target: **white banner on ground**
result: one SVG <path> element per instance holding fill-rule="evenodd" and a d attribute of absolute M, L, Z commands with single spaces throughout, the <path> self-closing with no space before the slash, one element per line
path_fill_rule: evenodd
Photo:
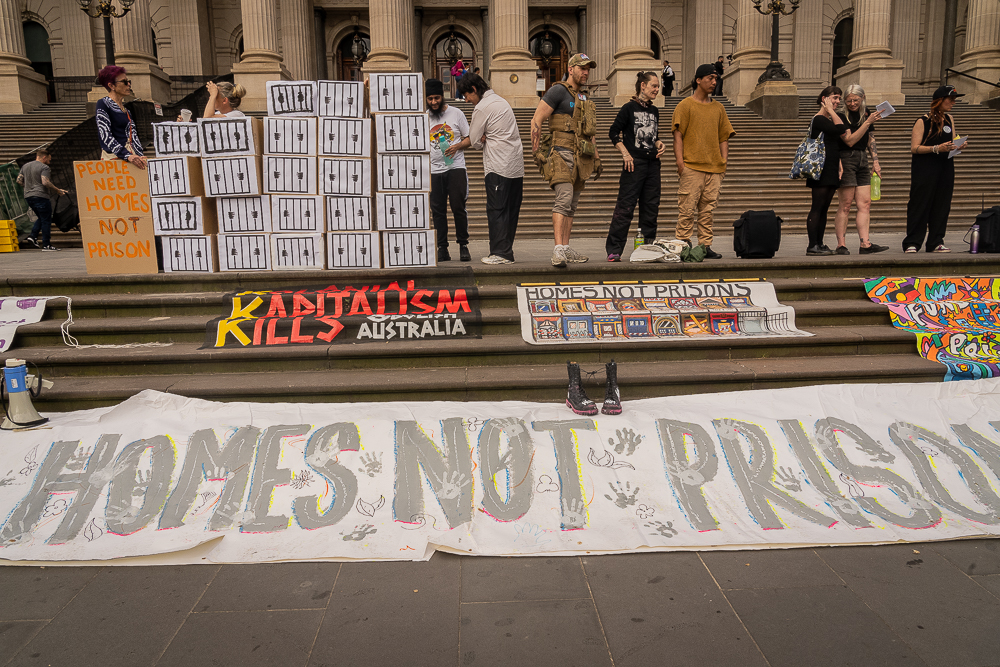
<path fill-rule="evenodd" d="M 1000 378 L 942 384 L 845 385 L 758 391 L 627 401 L 622 416 L 579 417 L 561 405 L 519 402 L 488 403 L 222 404 L 146 391 L 115 407 L 54 416 L 44 429 L 0 433 L 0 558 L 19 561 L 84 561 L 173 553 L 168 562 L 244 562 L 334 559 L 427 559 L 435 548 L 468 554 L 527 555 L 626 552 L 639 550 L 726 549 L 922 541 L 1000 534 Z"/>
<path fill-rule="evenodd" d="M 47 298 L 29 297 L 0 297 L 0 352 L 6 352 L 12 344 L 17 328 L 21 325 L 39 322 L 44 315 Z"/>

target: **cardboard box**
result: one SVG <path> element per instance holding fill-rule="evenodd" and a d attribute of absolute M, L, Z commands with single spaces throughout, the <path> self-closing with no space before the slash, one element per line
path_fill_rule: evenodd
<path fill-rule="evenodd" d="M 309 117 L 269 117 L 264 118 L 263 142 L 265 154 L 306 155 L 317 155 L 317 118 Z"/>
<path fill-rule="evenodd" d="M 327 228 L 330 232 L 341 231 L 375 231 L 372 221 L 371 206 L 371 199 L 367 197 L 354 197 L 326 196 L 326 216 Z"/>
<path fill-rule="evenodd" d="M 143 274 L 157 274 L 158 270 L 152 216 L 148 214 L 144 215 L 112 216 L 81 219 L 80 228 L 87 272 L 92 275 Z"/>
<path fill-rule="evenodd" d="M 148 176 L 146 172 L 124 161 L 118 160 L 74 161 L 75 187 L 81 219 L 92 219 L 112 217 L 147 216 L 151 215 L 151 207 Z"/>
<path fill-rule="evenodd" d="M 430 229 L 430 222 L 429 193 L 408 193 L 404 194 L 384 193 L 376 193 L 377 224 L 379 231 L 411 229 L 409 230 Z"/>
<path fill-rule="evenodd" d="M 362 119 L 321 118 L 319 134 L 319 155 L 354 157 L 371 157 L 371 119 Z"/>
<path fill-rule="evenodd" d="M 212 197 L 261 195 L 261 156 L 239 156 L 237 157 L 209 158 L 202 158 L 202 168 L 206 194 Z"/>
<path fill-rule="evenodd" d="M 359 119 L 365 117 L 364 100 L 364 84 L 360 81 L 318 81 L 318 115 L 323 117 L 355 118 Z"/>
<path fill-rule="evenodd" d="M 317 116 L 316 104 L 317 83 L 313 81 L 267 81 L 266 86 L 267 108 L 268 116 Z"/>
<path fill-rule="evenodd" d="M 430 151 L 429 134 L 429 121 L 426 113 L 419 114 L 380 114 L 375 116 L 376 138 L 376 148 L 378 153 L 390 152 L 417 153 Z"/>
<path fill-rule="evenodd" d="M 263 127 L 260 119 L 251 117 L 232 117 L 218 116 L 211 118 L 199 118 L 197 121 L 199 129 L 202 157 L 215 157 L 245 155 L 260 155 L 262 148 Z"/>
<path fill-rule="evenodd" d="M 270 233 L 272 229 L 270 210 L 270 199 L 268 195 L 249 197 L 233 197 L 217 199 L 217 216 L 221 233 Z"/>
<path fill-rule="evenodd" d="M 205 192 L 200 162 L 199 158 L 187 156 L 168 158 L 157 158 L 148 160 L 147 165 L 149 194 L 154 197 L 171 196 L 203 196 Z"/>
<path fill-rule="evenodd" d="M 371 112 L 377 113 L 423 112 L 425 99 L 424 82 L 422 73 L 401 73 L 397 74 L 381 73 L 371 73 L 369 77 L 370 86 L 369 91 Z"/>
<path fill-rule="evenodd" d="M 323 233 L 314 234 L 276 234 L 271 236 L 271 260 L 273 270 L 320 270 L 325 268 L 325 251 Z"/>
<path fill-rule="evenodd" d="M 430 191 L 430 154 L 380 154 L 377 159 L 378 181 L 378 190 L 383 192 L 406 191 Z"/>
<path fill-rule="evenodd" d="M 153 197 L 152 211 L 155 235 L 203 235 L 216 234 L 218 230 L 216 205 L 207 198 L 202 197 L 168 198 Z"/>
<path fill-rule="evenodd" d="M 431 267 L 436 266 L 436 235 L 434 230 L 418 231 L 382 232 L 383 260 L 383 267 L 388 268 Z"/>
<path fill-rule="evenodd" d="M 216 240 L 214 236 L 208 235 L 199 236 L 169 236 L 163 238 L 164 268 L 166 272 L 201 272 L 214 273 L 219 271 L 219 265 L 216 250 Z"/>
<path fill-rule="evenodd" d="M 263 159 L 264 193 L 269 194 L 288 194 L 311 195 L 317 194 L 317 185 L 316 158 L 311 156 L 299 156 L 265 155 Z"/>
<path fill-rule="evenodd" d="M 378 232 L 338 232 L 327 234 L 327 269 L 335 269 L 380 268 L 379 237 Z"/>
<path fill-rule="evenodd" d="M 271 195 L 271 217 L 273 233 L 304 233 L 309 232 L 320 233 L 325 231 L 323 196 Z"/>
<path fill-rule="evenodd" d="M 164 122 L 153 124 L 154 146 L 156 157 L 191 156 L 201 156 L 198 125 L 190 122 Z"/>
<path fill-rule="evenodd" d="M 219 263 L 221 271 L 240 271 L 271 270 L 270 257 L 270 234 L 218 234 L 218 251 Z"/>
<path fill-rule="evenodd" d="M 319 159 L 320 165 L 321 194 L 328 195 L 341 195 L 371 197 L 371 160 L 362 158 L 332 158 L 324 157 Z"/>

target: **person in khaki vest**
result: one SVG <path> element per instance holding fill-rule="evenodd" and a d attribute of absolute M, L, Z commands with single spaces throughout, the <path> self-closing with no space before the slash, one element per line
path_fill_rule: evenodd
<path fill-rule="evenodd" d="M 580 53 L 570 57 L 567 81 L 553 84 L 540 101 L 531 122 L 532 149 L 536 164 L 556 195 L 552 213 L 555 244 L 551 261 L 553 266 L 563 268 L 569 263 L 585 263 L 590 259 L 572 249 L 569 244 L 574 215 L 587 179 L 592 175 L 598 179 L 603 169 L 594 138 L 596 134 L 596 106 L 582 90 L 588 79 L 590 71 L 597 64 L 585 54 Z M 542 123 L 548 119 L 549 133 L 542 138 Z"/>

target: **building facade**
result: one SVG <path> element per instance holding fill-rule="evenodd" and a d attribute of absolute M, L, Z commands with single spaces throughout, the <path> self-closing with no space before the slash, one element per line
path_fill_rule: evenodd
<path fill-rule="evenodd" d="M 213 77 L 231 72 L 250 92 L 245 108 L 263 108 L 263 82 L 270 79 L 358 79 L 367 71 L 419 71 L 452 84 L 449 71 L 456 55 L 469 67 L 479 67 L 495 89 L 517 107 L 536 106 L 539 92 L 561 77 L 570 54 L 586 51 L 599 65 L 591 74 L 592 93 L 620 105 L 633 93 L 636 71 L 659 70 L 668 59 L 677 74 L 677 88 L 686 88 L 697 65 L 725 56 L 724 94 L 736 104 L 746 104 L 770 56 L 772 18 L 758 14 L 752 0 L 485 0 L 460 8 L 451 0 L 135 0 L 127 16 L 112 20 L 116 62 L 127 68 L 137 96 L 162 102 L 178 99 Z M 860 82 L 869 93 L 869 100 L 902 103 L 906 94 L 927 94 L 940 84 L 945 66 L 992 83 L 1000 79 L 1000 0 L 802 0 L 796 12 L 780 18 L 779 55 L 800 94 L 814 94 L 827 85 Z M 0 114 L 23 113 L 45 101 L 86 100 L 105 54 L 103 21 L 81 12 L 80 0 L 0 0 Z M 952 74 L 950 79 L 975 101 L 984 101 L 995 89 L 990 85 Z"/>

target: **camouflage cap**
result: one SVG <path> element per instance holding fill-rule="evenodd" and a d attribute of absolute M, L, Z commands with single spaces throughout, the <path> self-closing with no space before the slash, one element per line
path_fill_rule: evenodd
<path fill-rule="evenodd" d="M 589 56 L 584 53 L 578 53 L 571 57 L 568 64 L 569 67 L 579 66 L 581 67 L 592 68 L 596 67 L 596 62 L 590 59 Z"/>

